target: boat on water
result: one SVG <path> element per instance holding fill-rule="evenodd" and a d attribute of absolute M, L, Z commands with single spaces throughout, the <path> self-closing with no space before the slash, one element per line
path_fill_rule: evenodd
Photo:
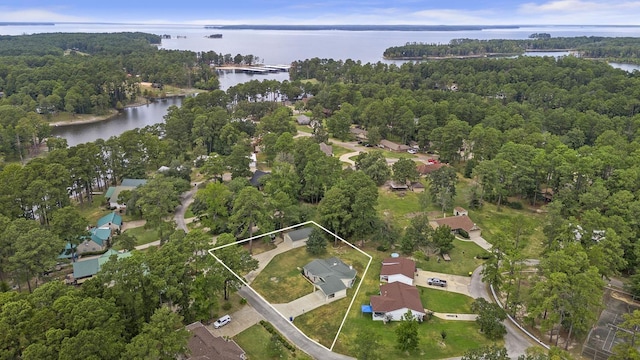
<path fill-rule="evenodd" d="M 212 35 L 207 35 L 206 38 L 221 38 L 224 36 L 221 34 L 210 34 Z"/>

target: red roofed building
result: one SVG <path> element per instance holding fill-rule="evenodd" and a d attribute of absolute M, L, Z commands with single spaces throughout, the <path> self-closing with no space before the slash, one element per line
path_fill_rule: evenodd
<path fill-rule="evenodd" d="M 421 301 L 419 293 L 416 287 L 408 285 L 398 281 L 386 284 L 380 286 L 380 295 L 370 297 L 370 302 L 373 314 L 373 320 L 390 321 L 400 321 L 407 311 L 411 311 L 415 319 L 422 320 L 426 313 Z"/>
<path fill-rule="evenodd" d="M 413 285 L 414 275 L 416 270 L 416 266 L 414 261 L 406 258 L 398 257 L 396 258 L 387 258 L 383 260 L 380 275 L 380 281 L 385 281 L 389 283 L 400 282 L 409 285 Z"/>
<path fill-rule="evenodd" d="M 420 175 L 428 175 L 433 172 L 445 166 L 449 166 L 448 164 L 440 163 L 431 163 L 429 164 L 423 164 L 417 165 L 417 170 Z"/>

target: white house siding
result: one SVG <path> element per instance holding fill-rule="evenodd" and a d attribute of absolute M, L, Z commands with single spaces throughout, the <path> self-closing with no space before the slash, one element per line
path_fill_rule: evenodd
<path fill-rule="evenodd" d="M 377 320 L 380 321 L 384 320 L 384 318 L 388 316 L 390 319 L 390 321 L 401 321 L 403 316 L 407 311 L 409 309 L 405 308 L 401 308 L 403 309 L 400 309 L 388 312 L 383 315 L 376 315 L 376 313 L 374 313 L 373 318 L 373 320 Z M 414 318 L 419 319 L 424 317 L 425 313 L 421 313 L 413 310 L 411 310 L 412 314 L 413 314 Z"/>
<path fill-rule="evenodd" d="M 413 279 L 401 274 L 395 274 L 393 275 L 388 275 L 388 278 L 387 283 L 400 282 L 410 286 L 413 286 Z"/>

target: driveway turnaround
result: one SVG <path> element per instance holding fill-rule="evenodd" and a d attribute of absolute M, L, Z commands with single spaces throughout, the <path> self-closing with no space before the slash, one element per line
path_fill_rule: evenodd
<path fill-rule="evenodd" d="M 316 359 L 327 360 L 356 360 L 353 358 L 332 352 L 326 348 L 311 340 L 298 329 L 288 320 L 282 316 L 264 300 L 258 296 L 254 290 L 248 287 L 244 286 L 237 292 L 246 299 L 248 303 L 269 322 L 286 338 L 293 343 L 304 352 Z"/>
<path fill-rule="evenodd" d="M 252 306 L 243 306 L 242 308 L 234 313 L 230 314 L 232 321 L 226 325 L 218 329 L 215 329 L 212 324 L 208 326 L 209 330 L 216 336 L 220 336 L 233 337 L 264 319 Z"/>

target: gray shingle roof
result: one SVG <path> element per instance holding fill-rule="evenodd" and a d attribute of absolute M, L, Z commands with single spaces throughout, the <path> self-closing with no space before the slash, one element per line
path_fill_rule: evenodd
<path fill-rule="evenodd" d="M 305 228 L 298 229 L 287 233 L 290 239 L 294 242 L 306 239 L 309 237 L 313 229 L 314 228 L 308 227 L 303 227 Z"/>
<path fill-rule="evenodd" d="M 346 287 L 342 280 L 351 280 L 355 278 L 356 274 L 356 270 L 346 264 L 336 257 L 334 257 L 327 259 L 316 259 L 304 266 L 305 272 L 322 279 L 317 281 L 314 284 L 319 287 L 327 295 L 335 293 L 346 288 Z"/>

